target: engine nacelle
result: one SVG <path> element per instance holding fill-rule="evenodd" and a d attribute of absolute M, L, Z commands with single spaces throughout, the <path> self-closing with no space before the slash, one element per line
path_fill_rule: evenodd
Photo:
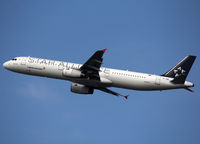
<path fill-rule="evenodd" d="M 75 84 L 77 83 L 71 85 L 71 92 L 77 93 L 80 94 L 93 94 L 94 90 L 93 88 L 90 88 L 86 86 L 79 84 Z"/>
<path fill-rule="evenodd" d="M 81 71 L 74 69 L 64 69 L 63 72 L 63 76 L 70 77 L 74 77 L 75 78 L 76 77 L 77 78 L 81 76 L 82 75 Z"/>

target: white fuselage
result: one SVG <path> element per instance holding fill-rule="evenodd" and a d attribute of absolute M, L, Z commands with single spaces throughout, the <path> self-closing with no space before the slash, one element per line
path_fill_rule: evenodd
<path fill-rule="evenodd" d="M 185 83 L 183 84 L 175 84 L 170 81 L 174 79 L 172 78 L 161 76 L 142 73 L 127 71 L 107 68 L 101 67 L 99 72 L 100 80 L 94 80 L 87 78 L 82 78 L 70 76 L 66 76 L 62 73 L 66 70 L 73 69 L 78 69 L 83 65 L 72 63 L 59 61 L 43 59 L 39 58 L 27 57 L 17 57 L 16 60 L 12 60 L 8 61 L 3 64 L 5 68 L 12 71 L 20 73 L 39 76 L 60 79 L 67 80 L 88 86 L 95 87 L 115 87 L 128 89 L 139 90 L 159 90 L 174 89 L 179 88 L 192 87 L 193 83 L 185 81 Z"/>

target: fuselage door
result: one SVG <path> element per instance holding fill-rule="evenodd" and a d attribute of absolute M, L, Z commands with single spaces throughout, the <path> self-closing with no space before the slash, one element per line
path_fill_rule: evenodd
<path fill-rule="evenodd" d="M 26 59 L 25 58 L 21 58 L 21 65 L 26 65 Z"/>
<path fill-rule="evenodd" d="M 107 78 L 110 74 L 110 69 L 105 68 L 104 72 Z"/>
<path fill-rule="evenodd" d="M 155 84 L 158 85 L 160 85 L 160 76 L 156 76 Z"/>

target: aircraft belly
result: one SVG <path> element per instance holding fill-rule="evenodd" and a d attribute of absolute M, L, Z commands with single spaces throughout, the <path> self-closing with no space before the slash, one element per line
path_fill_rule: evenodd
<path fill-rule="evenodd" d="M 102 87 L 110 87 L 111 85 L 111 83 L 102 83 L 101 81 L 95 80 L 91 80 L 80 78 L 72 78 L 74 79 L 70 78 L 67 80 L 69 80 L 76 83 L 82 84 L 88 86 L 96 88 L 95 87 L 97 88 Z"/>
<path fill-rule="evenodd" d="M 145 79 L 125 78 L 127 77 L 112 77 L 111 80 L 113 82 L 112 86 L 120 88 L 130 89 L 137 90 L 163 90 L 167 89 L 180 88 L 180 86 L 176 85 L 173 84 L 168 81 L 162 82 L 164 81 L 160 81 L 160 83 L 156 83 L 156 79 L 153 75 L 151 78 Z"/>
<path fill-rule="evenodd" d="M 113 78 L 112 81 L 113 82 L 112 86 L 121 88 L 132 89 L 136 90 L 149 89 L 149 85 L 150 86 L 154 85 L 151 83 L 145 84 L 144 81 L 143 81 L 136 79 L 125 78 L 121 78 L 117 77 L 119 78 Z"/>

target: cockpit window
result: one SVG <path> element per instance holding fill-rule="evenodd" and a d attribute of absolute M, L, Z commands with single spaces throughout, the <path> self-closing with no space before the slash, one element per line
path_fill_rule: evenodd
<path fill-rule="evenodd" d="M 11 60 L 16 60 L 14 61 L 18 60 L 15 58 Z"/>

